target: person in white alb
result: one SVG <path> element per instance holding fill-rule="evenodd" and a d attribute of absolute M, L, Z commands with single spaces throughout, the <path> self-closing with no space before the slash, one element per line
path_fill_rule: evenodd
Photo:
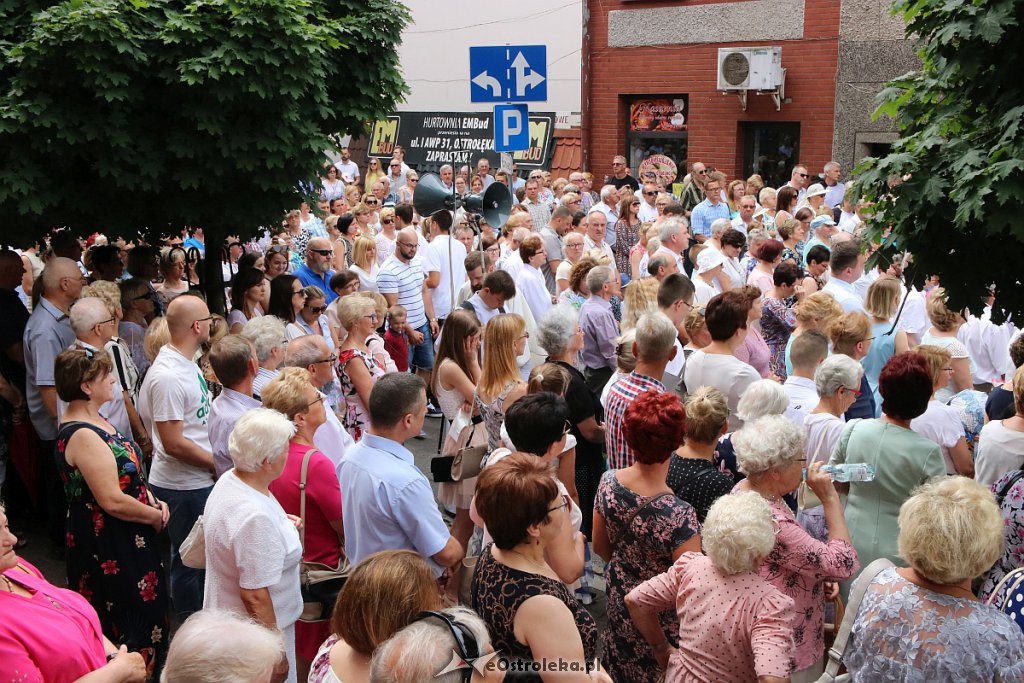
<path fill-rule="evenodd" d="M 543 241 L 540 236 L 535 234 L 528 237 L 520 246 L 519 252 L 524 265 L 516 277 L 516 289 L 525 300 L 533 315 L 534 319 L 539 319 L 552 305 L 552 297 L 545 285 L 544 276 L 539 267 L 546 261 L 547 257 Z"/>
<path fill-rule="evenodd" d="M 861 251 L 861 243 L 857 240 L 850 240 L 833 246 L 831 253 L 830 266 L 831 276 L 822 291 L 832 294 L 837 301 L 843 308 L 845 312 L 865 312 L 863 299 L 857 295 L 854 284 L 861 276 L 864 270 L 865 257 Z"/>
<path fill-rule="evenodd" d="M 782 386 L 789 398 L 789 404 L 784 414 L 788 419 L 802 425 L 806 417 L 814 410 L 820 400 L 814 379 L 817 368 L 829 354 L 829 339 L 823 334 L 814 330 L 810 330 L 795 338 L 791 346 L 790 355 L 793 369 Z"/>
<path fill-rule="evenodd" d="M 156 495 L 168 504 L 171 514 L 167 529 L 171 547 L 170 586 L 173 606 L 181 621 L 203 607 L 204 570 L 184 567 L 177 550 L 203 511 L 214 484 L 214 463 L 208 429 L 211 406 L 210 392 L 197 364 L 193 360 L 201 345 L 208 341 L 213 318 L 205 302 L 198 297 L 184 294 L 172 300 L 165 313 L 171 342 L 163 346 L 147 373 L 140 391 L 139 412 L 153 441 L 154 451 L 149 480 Z"/>

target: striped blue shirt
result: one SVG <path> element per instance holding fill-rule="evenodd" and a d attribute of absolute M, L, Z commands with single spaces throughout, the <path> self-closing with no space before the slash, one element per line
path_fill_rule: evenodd
<path fill-rule="evenodd" d="M 407 323 L 411 329 L 417 330 L 427 323 L 423 299 L 424 276 L 420 259 L 414 259 L 408 264 L 404 263 L 393 254 L 382 265 L 377 275 L 377 283 L 379 291 L 382 295 L 391 294 L 398 294 L 397 303 L 405 308 L 407 312 Z"/>

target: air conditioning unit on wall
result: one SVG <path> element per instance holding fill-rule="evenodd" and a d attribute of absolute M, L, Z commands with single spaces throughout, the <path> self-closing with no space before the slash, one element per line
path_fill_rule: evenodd
<path fill-rule="evenodd" d="M 781 47 L 765 47 L 761 48 L 718 48 L 717 89 L 724 92 L 732 92 L 739 95 L 744 111 L 746 107 L 746 95 L 748 90 L 771 93 L 778 109 L 781 107 L 782 92 L 785 80 L 785 71 L 781 64 Z"/>

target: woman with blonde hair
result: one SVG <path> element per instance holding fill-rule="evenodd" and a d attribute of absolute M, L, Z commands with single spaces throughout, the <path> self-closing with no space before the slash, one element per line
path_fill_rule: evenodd
<path fill-rule="evenodd" d="M 385 347 L 385 343 L 380 331 L 383 327 L 379 326 L 376 330 L 367 337 L 366 342 L 367 347 L 377 360 L 384 365 L 386 372 L 397 372 L 397 366 Z M 366 292 L 358 293 L 373 302 L 379 323 L 386 320 L 389 307 L 385 298 L 378 293 Z"/>
<path fill-rule="evenodd" d="M 807 331 L 812 330 L 826 333 L 831 322 L 843 315 L 843 309 L 831 294 L 826 292 L 816 292 L 802 299 L 795 307 L 796 325 L 786 345 L 784 355 L 787 376 L 793 372 L 790 356 L 793 341 Z"/>
<path fill-rule="evenodd" d="M 720 497 L 709 509 L 701 536 L 704 552 L 684 552 L 667 571 L 635 587 L 624 600 L 636 628 L 653 650 L 659 669 L 666 670 L 665 683 L 680 683 L 693 680 L 731 682 L 789 680 L 793 650 L 792 618 L 794 602 L 757 572 L 775 546 L 777 529 L 768 502 L 752 491 Z M 674 610 L 678 624 L 679 646 L 667 640 L 659 616 L 664 610 Z"/>
<path fill-rule="evenodd" d="M 146 329 L 144 336 L 143 345 L 145 355 L 150 364 L 154 361 L 160 351 L 166 344 L 170 343 L 170 333 L 165 315 L 154 319 Z"/>
<path fill-rule="evenodd" d="M 269 490 L 288 515 L 302 516 L 303 498 L 305 511 L 301 533 L 303 543 L 302 560 L 337 567 L 343 555 L 343 531 L 340 487 L 334 464 L 327 455 L 317 449 L 313 442 L 314 434 L 327 420 L 324 396 L 312 385 L 312 377 L 306 368 L 287 367 L 263 388 L 261 395 L 263 405 L 285 415 L 292 422 L 296 431 L 289 442 L 283 473 L 269 485 Z M 297 621 L 296 626 L 296 647 L 298 680 L 305 680 L 320 645 L 330 634 L 328 621 L 307 622 Z"/>
<path fill-rule="evenodd" d="M 360 235 L 354 239 L 354 244 L 352 252 L 352 263 L 349 270 L 359 275 L 360 291 L 374 293 L 379 293 L 376 279 L 379 268 L 377 261 L 377 247 L 374 239 L 365 235 Z"/>
<path fill-rule="evenodd" d="M 931 371 L 933 384 L 933 394 L 924 413 L 911 421 L 911 429 L 936 443 L 940 448 L 946 467 L 947 474 L 957 474 L 967 477 L 974 477 L 974 463 L 958 410 L 935 399 L 935 393 L 947 384 L 949 379 L 951 355 L 948 349 L 931 345 L 923 344 L 913 351 L 926 360 Z"/>
<path fill-rule="evenodd" d="M 862 361 L 866 377 L 876 398 L 876 418 L 881 414 L 881 399 L 878 389 L 878 377 L 886 362 L 894 355 L 909 350 L 909 343 L 906 331 L 897 328 L 892 319 L 898 310 L 903 292 L 902 286 L 898 279 L 889 275 L 884 275 L 870 285 L 865 302 L 865 309 L 871 317 L 871 335 L 873 339 L 868 355 Z"/>
<path fill-rule="evenodd" d="M 730 212 L 730 219 L 736 219 L 739 215 L 739 205 L 742 198 L 747 194 L 745 182 L 741 179 L 736 179 L 728 183 L 726 191 L 727 202 Z"/>
<path fill-rule="evenodd" d="M 947 296 L 944 288 L 936 287 L 928 296 L 926 304 L 927 315 L 932 325 L 922 337 L 921 343 L 948 348 L 951 354 L 951 365 L 953 369 L 947 385 L 941 388 L 936 394 L 936 399 L 944 403 L 948 402 L 955 394 L 973 387 L 974 364 L 965 345 L 958 338 L 958 331 L 965 322 L 962 314 L 950 310 L 946 303 Z"/>
<path fill-rule="evenodd" d="M 713 462 L 719 439 L 727 433 L 729 412 L 725 395 L 715 387 L 702 386 L 691 393 L 685 401 L 686 424 L 685 443 L 675 450 L 666 475 L 666 482 L 677 497 L 693 506 L 699 523 L 703 523 L 710 507 L 718 498 L 729 493 L 735 484 L 732 477 L 718 470 Z"/>
<path fill-rule="evenodd" d="M 867 587 L 842 660 L 856 681 L 902 680 L 937 681 L 1015 681 L 1024 679 L 1024 636 L 1012 617 L 977 599 L 971 589 L 973 579 L 987 570 L 999 558 L 1003 548 L 1003 521 L 990 491 L 966 477 L 938 478 L 916 489 L 899 509 L 898 552 L 910 567 L 888 567 L 875 576 Z"/>
<path fill-rule="evenodd" d="M 357 185 L 348 185 L 344 192 L 344 199 L 347 210 L 351 213 L 351 208 L 360 202 L 362 195 L 362 193 Z"/>
<path fill-rule="evenodd" d="M 160 260 L 159 270 L 163 280 L 154 287 L 161 302 L 162 310 L 166 310 L 170 302 L 176 297 L 187 292 L 189 288 L 189 282 L 185 279 L 186 269 L 186 254 L 183 248 L 177 247 L 162 250 Z"/>
<path fill-rule="evenodd" d="M 475 398 L 476 407 L 483 419 L 488 435 L 488 449 L 493 450 L 501 446 L 500 430 L 506 408 L 526 393 L 527 384 L 522 379 L 516 358 L 524 353 L 528 338 L 523 317 L 516 314 L 499 314 L 487 324 L 484 334 L 484 358 Z"/>
<path fill-rule="evenodd" d="M 330 621 L 331 635 L 321 646 L 314 659 L 309 678 L 310 683 L 337 683 L 369 680 L 370 663 L 373 652 L 394 634 L 417 619 L 423 611 L 436 611 L 442 607 L 433 571 L 417 553 L 407 550 L 387 550 L 371 555 L 355 566 L 340 593 Z"/>
<path fill-rule="evenodd" d="M 378 325 L 378 316 L 374 301 L 358 294 L 351 294 L 340 298 L 337 308 L 340 326 L 346 331 L 346 338 L 339 348 L 336 369 L 345 403 L 345 410 L 342 422 L 354 440 L 358 441 L 369 424 L 369 416 L 367 408 L 374 382 L 386 373 L 385 366 L 375 358 L 366 343 L 367 338 L 374 333 Z"/>
<path fill-rule="evenodd" d="M 379 266 L 395 252 L 398 237 L 394 217 L 394 210 L 389 207 L 381 211 L 379 227 L 381 231 L 375 236 L 376 250 L 376 261 Z M 356 207 L 366 216 L 371 209 L 363 204 Z M 363 229 L 363 234 L 367 236 L 374 234 L 367 223 Z M 363 220 L 354 208 L 353 212 L 359 221 Z"/>
<path fill-rule="evenodd" d="M 783 241 L 784 247 L 781 261 L 791 261 L 799 266 L 803 261 L 803 253 L 807 232 L 802 223 L 791 216 L 787 216 L 781 218 L 777 217 L 775 224 L 777 235 Z"/>
<path fill-rule="evenodd" d="M 658 311 L 657 296 L 660 283 L 656 278 L 644 278 L 631 281 L 625 288 L 624 292 L 623 315 L 621 323 L 621 331 L 624 332 L 635 327 L 640 317 L 647 313 Z"/>
<path fill-rule="evenodd" d="M 367 163 L 367 169 L 363 184 L 365 193 L 371 193 L 374 185 L 379 179 L 385 176 L 385 173 L 382 169 L 379 158 L 371 157 Z"/>

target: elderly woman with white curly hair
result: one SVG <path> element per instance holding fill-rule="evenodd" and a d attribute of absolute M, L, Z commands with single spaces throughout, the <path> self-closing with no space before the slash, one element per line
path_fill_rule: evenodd
<path fill-rule="evenodd" d="M 829 533 L 828 541 L 823 543 L 810 536 L 797 522 L 792 510 L 781 498 L 801 485 L 806 459 L 806 433 L 802 427 L 779 414 L 747 422 L 744 428 L 732 435 L 740 469 L 747 476 L 734 490 L 755 492 L 767 500 L 778 528 L 773 549 L 760 568 L 760 575 L 794 600 L 794 608 L 791 613 L 795 647 L 794 683 L 817 680 L 824 669 L 824 605 L 827 592 L 832 599 L 838 592 L 837 581 L 849 578 L 859 567 L 856 553 L 851 543 L 838 493 L 828 474 L 820 471 L 823 462 L 816 462 L 806 470 L 806 483 L 822 502 Z"/>
<path fill-rule="evenodd" d="M 696 680 L 715 681 L 719 683 L 748 683 L 755 674 L 759 683 L 781 683 L 788 680 L 792 667 L 793 634 L 791 618 L 794 602 L 758 574 L 758 568 L 775 546 L 777 526 L 767 502 L 755 492 L 743 492 L 720 497 L 709 509 L 703 529 L 703 553 L 684 552 L 667 571 L 637 586 L 624 598 L 631 616 L 638 629 L 653 649 L 660 667 L 667 670 L 666 683 Z M 659 612 L 674 608 L 679 620 L 679 647 L 673 649 L 661 628 Z"/>
<path fill-rule="evenodd" d="M 762 379 L 754 382 L 746 389 L 739 399 L 734 416 L 744 424 L 769 415 L 782 415 L 789 406 L 789 396 L 781 384 L 774 380 Z M 733 443 L 734 432 L 729 432 L 719 441 L 714 457 L 714 463 L 716 467 L 731 475 L 737 483 L 745 477 L 738 466 Z"/>
<path fill-rule="evenodd" d="M 297 427 L 284 415 L 268 408 L 255 408 L 240 416 L 229 438 L 228 447 L 234 466 L 218 480 L 207 502 L 203 518 L 205 538 L 206 574 L 204 608 L 227 609 L 250 617 L 266 627 L 279 630 L 283 634 L 287 658 L 276 666 L 273 681 L 295 681 L 295 624 L 303 608 L 299 580 L 299 567 L 302 551 L 295 518 L 288 516 L 269 490 L 270 484 L 281 475 L 287 463 L 288 447 Z"/>
<path fill-rule="evenodd" d="M 1003 549 L 1003 520 L 990 492 L 977 482 L 964 477 L 940 477 L 920 487 L 902 504 L 899 513 L 899 553 L 911 566 L 904 568 L 888 567 L 875 576 L 866 589 L 843 659 L 854 681 L 1024 681 L 1024 634 L 1010 616 L 978 600 L 971 590 L 972 580 L 990 567 Z"/>
<path fill-rule="evenodd" d="M 285 657 L 283 638 L 280 633 L 226 610 L 205 609 L 192 615 L 177 632 L 171 645 L 166 665 L 160 678 L 161 683 L 264 683 L 270 681 L 275 668 Z"/>

